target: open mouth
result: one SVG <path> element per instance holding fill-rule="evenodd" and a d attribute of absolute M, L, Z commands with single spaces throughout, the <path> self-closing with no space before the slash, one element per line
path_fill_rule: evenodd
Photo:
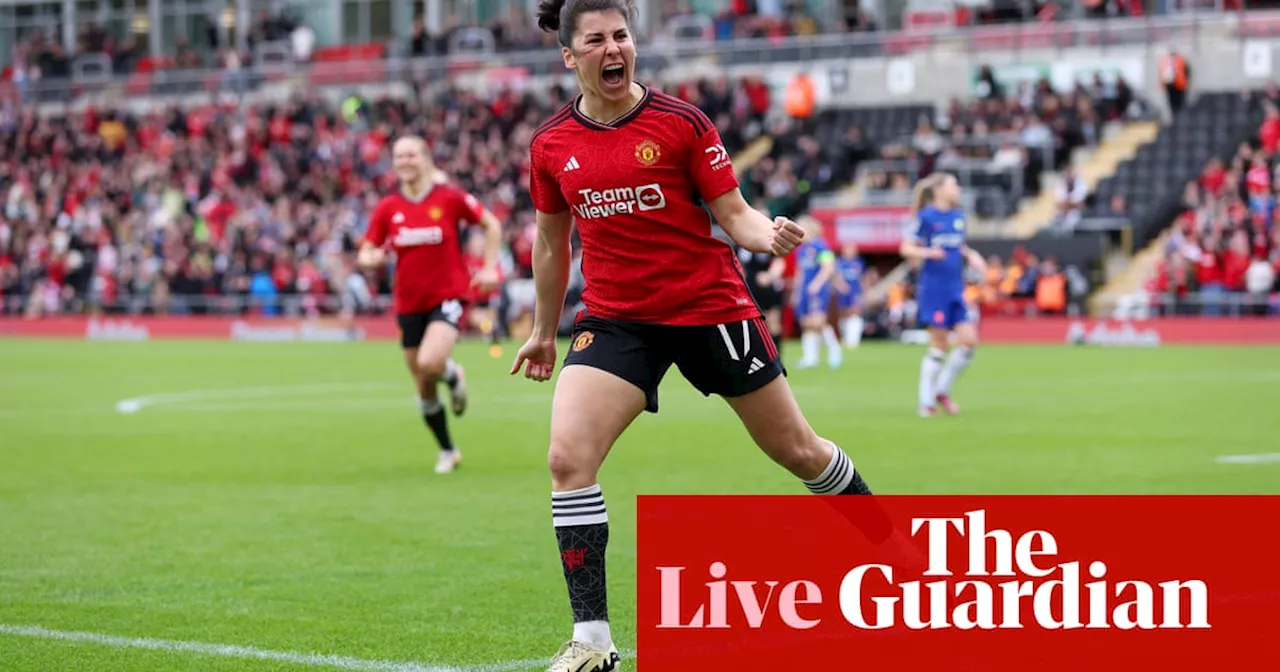
<path fill-rule="evenodd" d="M 625 78 L 625 66 L 622 64 L 613 64 L 605 67 L 602 74 L 602 77 L 605 84 L 611 86 L 616 86 L 622 83 Z"/>

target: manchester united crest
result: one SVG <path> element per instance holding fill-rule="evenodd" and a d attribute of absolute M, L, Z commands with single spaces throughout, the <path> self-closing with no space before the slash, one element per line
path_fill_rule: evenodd
<path fill-rule="evenodd" d="M 583 332 L 577 336 L 572 346 L 574 351 L 577 352 L 584 350 L 592 344 L 594 340 L 594 335 L 590 332 Z"/>
<path fill-rule="evenodd" d="M 439 220 L 443 216 L 443 212 L 441 208 L 437 207 L 433 207 L 428 210 L 429 217 L 433 220 Z"/>
<path fill-rule="evenodd" d="M 656 142 L 646 139 L 637 145 L 635 151 L 635 158 L 642 164 L 646 166 L 652 166 L 661 158 L 661 148 Z"/>

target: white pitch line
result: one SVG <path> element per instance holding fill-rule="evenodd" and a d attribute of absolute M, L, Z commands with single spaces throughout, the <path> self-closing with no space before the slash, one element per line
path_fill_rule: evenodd
<path fill-rule="evenodd" d="M 301 666 L 324 667 L 361 672 L 514 672 L 546 665 L 549 659 L 534 659 L 479 665 L 454 666 L 413 662 L 404 662 L 364 659 L 343 656 L 269 650 L 243 646 L 204 643 L 191 641 L 121 637 L 97 633 L 54 630 L 41 627 L 0 624 L 0 635 L 5 635 L 94 644 L 119 648 L 147 649 L 231 658 L 252 659 L 296 664 Z M 633 652 L 626 652 L 628 658 Z"/>
<path fill-rule="evenodd" d="M 1253 464 L 1280 463 L 1280 453 L 1261 453 L 1257 454 L 1231 455 L 1220 456 L 1215 460 L 1221 464 Z"/>
<path fill-rule="evenodd" d="M 160 404 L 188 401 L 204 401 L 216 399 L 240 400 L 258 397 L 275 397 L 290 394 L 311 394 L 327 392 L 364 391 L 399 388 L 404 386 L 373 382 L 374 383 L 335 383 L 282 386 L 229 388 L 184 391 L 184 392 L 149 395 L 124 399 L 117 402 L 115 408 L 117 412 L 126 414 L 137 413 L 145 407 Z"/>

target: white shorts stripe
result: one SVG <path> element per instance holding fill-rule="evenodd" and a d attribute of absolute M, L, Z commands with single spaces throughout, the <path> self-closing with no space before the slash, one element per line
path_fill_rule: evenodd
<path fill-rule="evenodd" d="M 743 320 L 742 323 L 743 349 L 743 354 L 744 358 L 749 352 L 750 348 L 750 334 L 747 320 Z"/>
<path fill-rule="evenodd" d="M 721 323 L 718 328 L 727 349 L 732 360 L 739 362 L 740 358 L 731 340 L 731 338 L 725 325 Z"/>

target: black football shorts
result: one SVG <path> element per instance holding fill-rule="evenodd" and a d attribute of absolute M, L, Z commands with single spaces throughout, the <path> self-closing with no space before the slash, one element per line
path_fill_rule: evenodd
<path fill-rule="evenodd" d="M 705 396 L 716 395 L 728 398 L 745 395 L 762 387 L 786 372 L 767 327 L 761 317 L 717 325 L 701 326 L 675 326 L 634 322 L 593 316 L 583 313 L 575 322 L 570 346 L 563 365 L 586 365 L 609 372 L 639 387 L 646 394 L 646 411 L 658 413 L 658 388 L 668 369 L 674 364 L 686 380 Z"/>
<path fill-rule="evenodd" d="M 463 304 L 460 300 L 450 299 L 439 304 L 428 311 L 415 313 L 404 313 L 396 315 L 401 337 L 401 344 L 404 349 L 417 348 L 421 345 L 428 327 L 432 322 L 446 322 L 456 329 L 460 327 L 460 323 L 464 310 Z"/>

